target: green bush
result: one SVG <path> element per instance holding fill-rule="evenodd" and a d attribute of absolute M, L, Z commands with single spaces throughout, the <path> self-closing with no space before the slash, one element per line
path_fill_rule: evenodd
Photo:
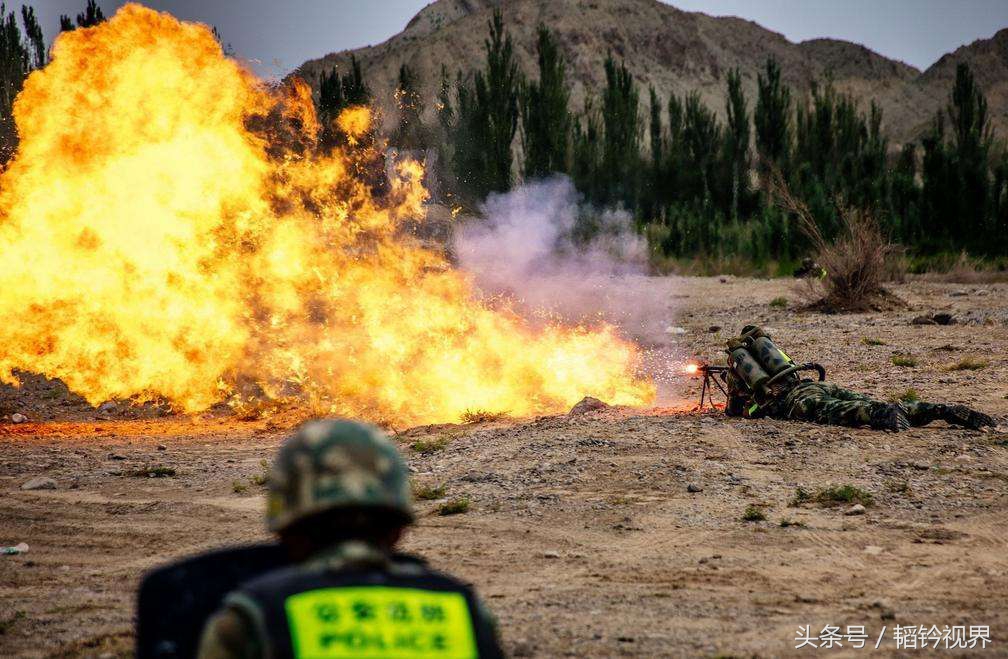
<path fill-rule="evenodd" d="M 415 482 L 412 485 L 412 493 L 414 498 L 418 500 L 437 500 L 445 497 L 447 490 L 446 486 L 443 484 L 434 485 Z"/>
<path fill-rule="evenodd" d="M 465 513 L 470 510 L 470 500 L 466 497 L 460 497 L 448 501 L 440 505 L 436 511 L 439 516 L 447 516 Z"/>
<path fill-rule="evenodd" d="M 870 506 L 873 502 L 873 494 L 855 486 L 847 484 L 838 486 L 830 486 L 811 493 L 799 486 L 791 502 L 791 506 L 799 506 L 806 503 L 816 503 L 822 506 L 827 507 L 850 503 L 859 503 L 865 506 Z"/>
<path fill-rule="evenodd" d="M 917 359 L 913 356 L 908 354 L 898 354 L 892 356 L 891 361 L 894 366 L 910 368 L 916 367 L 918 363 Z"/>
<path fill-rule="evenodd" d="M 415 441 L 410 445 L 411 449 L 418 453 L 425 455 L 437 452 L 443 450 L 447 445 L 451 438 L 447 435 L 439 435 L 432 438 L 419 439 Z"/>

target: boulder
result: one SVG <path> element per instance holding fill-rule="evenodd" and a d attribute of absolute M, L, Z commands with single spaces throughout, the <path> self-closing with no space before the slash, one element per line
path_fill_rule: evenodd
<path fill-rule="evenodd" d="M 580 401 L 570 410 L 569 415 L 579 415 L 598 410 L 607 409 L 605 408 L 611 407 L 606 403 L 594 397 L 586 396 Z"/>
<path fill-rule="evenodd" d="M 22 490 L 56 489 L 57 485 L 56 481 L 54 479 L 47 477 L 35 477 L 24 483 L 21 487 Z"/>

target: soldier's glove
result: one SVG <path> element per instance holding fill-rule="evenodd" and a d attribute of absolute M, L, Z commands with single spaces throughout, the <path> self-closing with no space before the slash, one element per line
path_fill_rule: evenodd
<path fill-rule="evenodd" d="M 975 430 L 979 430 L 985 426 L 989 426 L 994 427 L 996 423 L 993 418 L 985 414 L 962 405 L 952 405 L 946 407 L 940 417 L 948 423 L 961 426 Z"/>
<path fill-rule="evenodd" d="M 878 406 L 872 413 L 870 419 L 870 428 L 877 430 L 886 430 L 894 432 L 900 432 L 909 429 L 911 424 L 906 409 L 899 403 Z"/>

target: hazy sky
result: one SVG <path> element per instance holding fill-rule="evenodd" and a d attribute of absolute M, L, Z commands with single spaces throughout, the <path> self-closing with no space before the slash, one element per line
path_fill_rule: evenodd
<path fill-rule="evenodd" d="M 685 9 L 717 15 L 733 15 L 752 20 L 795 41 L 819 37 L 832 37 L 860 43 L 888 57 L 898 59 L 924 70 L 944 53 L 980 38 L 987 38 L 1008 24 L 1008 0 L 669 0 L 669 4 Z M 195 20 L 215 25 L 239 56 L 250 60 L 261 75 L 282 75 L 306 60 L 336 51 L 378 43 L 402 30 L 413 15 L 428 2 L 424 0 L 150 0 L 144 4 L 188 20 Z M 77 15 L 87 0 L 27 0 L 36 8 L 49 41 L 56 34 L 59 14 Z M 107 16 L 124 2 L 109 0 L 98 0 Z"/>

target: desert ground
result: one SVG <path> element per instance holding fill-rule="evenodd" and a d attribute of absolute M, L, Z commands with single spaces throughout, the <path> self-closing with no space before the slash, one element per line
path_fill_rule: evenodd
<path fill-rule="evenodd" d="M 793 281 L 671 277 L 640 280 L 654 298 L 669 300 L 664 326 L 682 327 L 648 348 L 715 359 L 726 337 L 751 319 L 765 325 L 796 360 L 820 360 L 832 380 L 885 399 L 913 388 L 925 399 L 970 403 L 996 416 L 1003 425 L 984 433 L 935 425 L 896 434 L 777 421 L 728 419 L 716 411 L 687 412 L 699 393 L 699 381 L 664 376 L 658 408 L 611 408 L 585 414 L 394 429 L 417 484 L 445 487 L 445 499 L 418 501 L 419 522 L 406 538 L 405 548 L 474 583 L 499 620 L 505 649 L 512 656 L 775 656 L 814 653 L 795 649 L 798 627 L 863 625 L 869 638 L 866 650 L 829 650 L 849 654 L 868 652 L 885 626 L 881 652 L 895 655 L 894 625 L 989 625 L 991 640 L 983 655 L 1008 656 L 1008 434 L 1008 284 L 912 281 L 892 287 L 909 308 L 885 312 L 837 316 L 803 313 L 769 303 L 777 297 L 796 299 Z M 264 540 L 262 466 L 298 419 L 283 415 L 244 422 L 222 412 L 189 417 L 112 405 L 95 410 L 54 382 L 31 378 L 22 389 L 4 388 L 0 399 L 0 545 L 30 544 L 25 554 L 0 556 L 0 656 L 122 656 L 131 654 L 135 589 L 145 571 L 173 558 L 229 544 Z M 872 496 L 863 512 L 848 503 L 795 502 L 796 493 L 847 484 Z M 914 316 L 941 311 L 953 314 L 953 325 L 913 325 Z M 466 496 L 472 505 L 463 515 L 439 516 L 439 505 Z M 53 478 L 56 489 L 21 489 L 36 477 Z M 987 363 L 974 371 L 951 368 L 968 356 Z M 895 353 L 913 355 L 916 367 L 893 365 Z M 762 511 L 765 521 L 744 521 L 749 506 Z M 150 478 L 151 466 L 174 469 L 174 475 Z M 27 423 L 9 423 L 15 412 L 27 415 Z"/>

